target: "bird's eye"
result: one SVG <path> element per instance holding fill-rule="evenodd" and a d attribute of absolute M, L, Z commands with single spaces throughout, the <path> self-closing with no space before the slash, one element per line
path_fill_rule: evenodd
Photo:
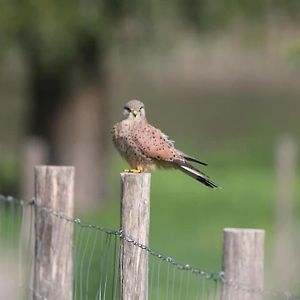
<path fill-rule="evenodd" d="M 143 105 L 141 108 L 140 106 L 140 113 L 141 117 L 145 117 L 145 110 Z"/>
<path fill-rule="evenodd" d="M 126 119 L 128 117 L 130 113 L 130 109 L 129 108 L 125 106 L 123 110 L 123 115 Z"/>

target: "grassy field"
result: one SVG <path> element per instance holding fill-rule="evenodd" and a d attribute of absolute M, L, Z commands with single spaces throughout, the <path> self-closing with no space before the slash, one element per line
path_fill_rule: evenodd
<path fill-rule="evenodd" d="M 272 151 L 259 152 L 237 149 L 234 151 L 212 152 L 203 156 L 210 166 L 201 168 L 223 189 L 212 190 L 202 185 L 179 171 L 157 171 L 152 174 L 151 203 L 150 247 L 160 253 L 173 258 L 179 263 L 187 264 L 209 272 L 219 272 L 221 268 L 223 227 L 261 228 L 266 230 L 266 276 L 273 261 L 273 248 L 275 229 L 276 176 Z M 117 270 L 117 266 L 113 259 L 117 243 L 117 236 L 109 236 L 96 230 L 81 229 L 76 225 L 75 236 L 75 245 L 76 299 L 85 296 L 89 298 L 94 298 L 98 289 L 106 285 L 107 293 L 117 293 L 118 289 L 111 283 L 119 277 L 113 274 L 111 270 Z M 165 275 L 170 271 L 167 263 L 151 257 L 149 265 L 150 269 L 149 278 L 152 296 L 159 295 L 163 300 L 167 292 L 184 295 L 188 292 L 192 300 L 196 297 L 198 287 L 206 285 L 205 294 L 210 295 L 215 292 L 216 286 L 212 280 L 206 282 L 203 278 L 191 276 L 172 267 L 169 275 Z M 111 196 L 112 200 L 98 209 L 84 214 L 76 213 L 76 217 L 80 217 L 85 222 L 108 228 L 119 229 L 120 191 L 120 179 L 118 173 L 127 166 L 120 158 L 115 158 L 111 168 L 110 176 L 113 188 Z M 294 207 L 295 225 L 299 225 L 300 213 L 300 190 L 297 186 L 295 197 L 296 201 Z M 4 232 L 9 235 L 11 228 L 10 224 L 16 216 L 2 220 L 6 225 Z M 102 276 L 104 270 L 108 270 L 108 279 Z M 299 173 L 296 181 L 299 182 Z"/>
<path fill-rule="evenodd" d="M 187 264 L 211 272 L 219 272 L 221 268 L 223 227 L 260 228 L 266 230 L 266 245 L 265 249 L 266 271 L 266 281 L 271 289 L 276 288 L 272 285 L 273 279 L 269 277 L 274 255 L 273 251 L 275 228 L 276 176 L 272 152 L 259 155 L 253 151 L 237 151 L 236 154 L 232 152 L 227 154 L 215 152 L 206 156 L 209 166 L 205 170 L 222 188 L 215 191 L 207 188 L 179 171 L 158 171 L 152 174 L 151 201 L 150 247 L 163 254 L 174 258 L 178 263 Z M 99 211 L 81 216 L 89 222 L 112 228 L 119 228 L 120 185 L 118 172 L 127 166 L 121 160 L 117 160 L 112 169 L 113 199 L 109 204 L 99 209 Z M 172 284 L 168 286 L 165 275 L 167 269 L 161 265 L 160 283 L 156 283 L 158 266 L 154 259 L 154 264 L 150 265 L 150 283 L 152 270 L 154 268 L 154 279 L 152 289 L 152 293 L 164 294 L 160 291 L 158 292 L 157 286 L 172 288 Z M 300 219 L 299 210 L 300 200 L 298 187 L 296 193 L 295 213 L 296 221 Z M 190 286 L 191 299 L 194 299 L 197 288 L 203 284 L 199 281 Z M 181 286 L 185 290 L 185 285 L 179 285 L 180 273 L 176 273 L 177 277 L 176 286 Z M 210 293 L 215 289 L 213 282 L 209 281 L 210 287 Z"/>
<path fill-rule="evenodd" d="M 209 271 L 221 271 L 222 230 L 226 227 L 261 228 L 266 230 L 266 259 L 267 265 L 272 263 L 269 259 L 271 255 L 274 231 L 275 190 L 276 182 L 272 155 L 253 156 L 249 153 L 243 156 L 231 154 L 226 157 L 218 153 L 213 153 L 207 160 L 210 164 L 205 170 L 217 183 L 221 185 L 223 189 L 213 190 L 209 189 L 187 176 L 177 171 L 158 171 L 152 174 L 151 201 L 151 221 L 150 244 L 152 248 L 164 254 L 175 258 L 178 262 L 190 264 Z M 112 178 L 114 188 L 112 201 L 97 212 L 81 216 L 88 221 L 103 226 L 114 228 L 119 228 L 119 200 L 120 186 L 118 172 L 127 165 L 118 160 L 114 166 Z M 296 213 L 299 220 L 299 188 L 297 194 Z"/>

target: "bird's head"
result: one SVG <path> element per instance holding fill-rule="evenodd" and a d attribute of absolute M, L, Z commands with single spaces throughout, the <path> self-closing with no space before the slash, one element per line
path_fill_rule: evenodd
<path fill-rule="evenodd" d="M 124 118 L 127 119 L 131 120 L 138 121 L 145 119 L 145 112 L 144 105 L 141 101 L 137 100 L 132 100 L 127 103 L 126 103 L 124 107 L 123 114 Z"/>

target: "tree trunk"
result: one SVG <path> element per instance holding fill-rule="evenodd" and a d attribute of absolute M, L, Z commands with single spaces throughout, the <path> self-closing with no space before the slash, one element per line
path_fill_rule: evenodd
<path fill-rule="evenodd" d="M 104 60 L 100 47 L 94 40 L 88 40 L 82 41 L 82 45 L 78 52 L 78 57 L 71 63 L 62 63 L 51 66 L 43 64 L 38 55 L 30 55 L 32 74 L 32 98 L 30 135 L 34 134 L 43 138 L 48 142 L 50 150 L 49 164 L 74 165 L 76 169 L 76 176 L 75 205 L 75 209 L 91 209 L 105 200 L 105 177 L 105 142 L 106 134 L 109 130 L 105 118 L 107 114 L 104 110 L 105 99 L 103 95 L 105 73 L 99 68 Z"/>
<path fill-rule="evenodd" d="M 100 90 L 95 86 L 91 86 L 82 88 L 71 97 L 59 111 L 53 125 L 53 132 L 55 132 L 54 141 L 56 148 L 57 163 L 64 164 L 74 165 L 76 169 L 76 179 L 78 183 L 75 188 L 75 199 L 77 209 L 87 209 L 92 208 L 98 205 L 104 200 L 105 192 L 105 174 L 107 171 L 104 150 L 106 125 L 103 121 L 103 116 L 104 112 L 102 104 L 102 96 Z"/>

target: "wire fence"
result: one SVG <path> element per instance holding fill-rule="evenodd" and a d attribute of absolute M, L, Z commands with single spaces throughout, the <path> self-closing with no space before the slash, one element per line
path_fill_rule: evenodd
<path fill-rule="evenodd" d="M 120 299 L 119 249 L 121 240 L 134 245 L 132 255 L 141 250 L 148 254 L 149 276 L 148 290 L 149 299 L 178 300 L 198 299 L 203 300 L 213 300 L 220 299 L 222 286 L 227 285 L 239 291 L 253 296 L 239 299 L 256 299 L 254 295 L 259 295 L 261 299 L 280 299 L 293 300 L 300 299 L 300 297 L 287 292 L 275 292 L 251 288 L 238 284 L 234 280 L 226 281 L 222 273 L 213 273 L 185 264 L 181 264 L 171 257 L 162 254 L 128 237 L 120 230 L 113 230 L 94 225 L 88 224 L 79 219 L 73 219 L 61 213 L 45 207 L 41 207 L 46 224 L 55 221 L 59 226 L 59 235 L 55 249 L 47 249 L 53 254 L 59 254 L 63 245 L 69 244 L 73 249 L 73 299 L 83 300 L 96 299 Z M 34 208 L 37 204 L 35 200 L 25 201 L 10 197 L 0 195 L 0 288 L 3 299 L 47 299 L 47 290 L 53 290 L 52 285 L 44 287 L 42 294 L 34 290 L 33 274 L 35 263 L 33 254 L 35 250 L 38 258 L 43 249 L 34 249 Z M 66 233 L 69 226 L 73 226 L 73 242 L 66 240 Z M 47 224 L 44 229 L 42 239 L 47 239 Z"/>

